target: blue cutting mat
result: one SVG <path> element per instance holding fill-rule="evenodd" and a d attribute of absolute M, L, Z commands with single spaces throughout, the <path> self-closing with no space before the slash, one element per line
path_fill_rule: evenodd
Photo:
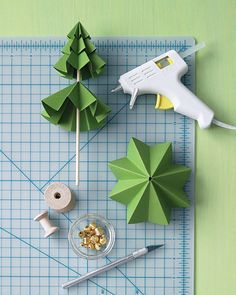
<path fill-rule="evenodd" d="M 69 84 L 68 80 L 61 78 L 52 66 L 58 58 L 65 39 L 3 39 L 0 44 L 0 143 L 0 172 L 0 295 L 28 295 L 81 294 L 154 295 L 193 294 L 194 228 L 193 195 L 193 176 L 185 189 L 192 201 L 192 208 L 175 210 L 170 225 L 165 227 L 146 223 L 126 226 L 126 207 L 107 198 L 116 181 L 107 168 L 107 162 L 122 157 L 126 154 L 127 144 L 132 135 L 150 144 L 166 141 L 173 141 L 175 161 L 189 166 L 194 169 L 194 121 L 170 111 L 158 111 L 154 109 L 155 100 L 153 96 L 139 97 L 133 111 L 128 108 L 129 97 L 121 93 L 111 95 L 110 90 L 115 87 L 119 76 L 130 69 L 170 49 L 184 50 L 194 44 L 193 38 L 182 38 L 100 38 L 94 39 L 99 52 L 107 62 L 104 75 L 88 82 L 89 88 L 111 106 L 113 110 L 106 125 L 102 129 L 81 134 L 81 185 L 79 189 L 74 185 L 75 169 L 75 135 L 64 131 L 57 126 L 52 125 L 40 117 L 41 106 L 40 100 Z M 68 230 L 73 220 L 85 212 L 98 212 L 106 217 L 113 223 L 117 235 L 115 247 L 107 258 L 97 261 L 87 261 L 76 257 L 69 245 L 67 239 Z M 77 200 L 76 209 L 64 215 L 50 211 L 50 216 L 54 223 L 60 227 L 60 232 L 48 239 L 43 239 L 43 233 L 38 223 L 33 221 L 33 217 L 46 208 L 43 198 L 43 193 L 48 184 L 57 181 L 65 182 L 75 192 Z M 88 271 L 128 254 L 134 250 L 150 244 L 164 244 L 165 247 L 146 256 L 69 290 L 62 290 L 60 286 L 64 282 Z M 190 70 L 184 78 L 184 83 L 193 90 L 194 86 L 194 56 L 187 58 Z"/>

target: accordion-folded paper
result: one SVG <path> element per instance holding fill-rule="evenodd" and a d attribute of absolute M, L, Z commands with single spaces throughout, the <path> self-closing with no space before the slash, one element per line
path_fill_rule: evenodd
<path fill-rule="evenodd" d="M 172 208 L 189 207 L 189 200 L 183 189 L 184 185 L 188 178 L 191 172 L 190 168 L 180 165 L 172 164 L 172 143 L 162 143 L 150 146 L 135 138 L 131 138 L 128 147 L 127 157 L 116 160 L 109 163 L 109 167 L 118 180 L 118 182 L 111 191 L 110 198 L 119 202 L 127 206 L 127 223 L 137 223 L 146 221 L 159 224 L 168 224 L 170 220 Z"/>
<path fill-rule="evenodd" d="M 76 118 L 77 108 L 79 111 L 80 122 L 78 131 L 87 131 L 99 128 L 103 126 L 111 109 L 98 98 L 85 86 L 77 79 L 81 80 L 91 78 L 100 75 L 106 63 L 103 60 L 96 52 L 96 48 L 90 40 L 90 36 L 80 22 L 78 22 L 67 36 L 68 40 L 62 50 L 63 55 L 59 59 L 54 67 L 63 77 L 77 80 L 77 82 L 43 99 L 42 102 L 44 108 L 41 115 L 50 122 L 60 126 L 68 131 L 76 131 Z"/>
<path fill-rule="evenodd" d="M 108 114 L 111 109 L 94 95 L 90 90 L 81 83 L 77 82 L 61 90 L 42 100 L 42 102 L 44 109 L 42 112 L 42 116 L 50 122 L 56 125 L 60 125 L 60 126 L 68 131 L 76 131 L 76 109 L 78 108 L 80 111 L 80 131 L 87 131 L 95 129 L 100 127 L 104 124 Z"/>
<path fill-rule="evenodd" d="M 100 75 L 105 65 L 104 61 L 96 52 L 96 48 L 90 40 L 91 38 L 89 34 L 85 29 L 79 21 L 70 32 L 67 36 L 68 41 L 62 50 L 63 55 L 61 57 L 53 67 L 64 77 L 71 79 L 76 79 L 78 70 L 80 73 L 80 80 L 83 80 L 96 77 L 96 76 Z"/>

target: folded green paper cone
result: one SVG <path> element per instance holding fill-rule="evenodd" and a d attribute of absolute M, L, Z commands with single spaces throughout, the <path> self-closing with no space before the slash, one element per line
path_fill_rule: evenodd
<path fill-rule="evenodd" d="M 90 40 L 91 38 L 80 22 L 78 22 L 68 35 L 68 41 L 62 50 L 63 55 L 57 62 L 53 67 L 64 77 L 71 79 L 76 78 L 78 69 L 80 72 L 80 80 L 84 80 L 98 76 L 102 71 L 105 65 L 104 61 L 96 52 L 96 48 Z"/>
<path fill-rule="evenodd" d="M 68 131 L 76 131 L 76 109 L 78 108 L 80 111 L 80 131 L 87 131 L 95 129 L 101 127 L 104 123 L 108 113 L 110 112 L 110 108 L 93 95 L 82 83 L 77 82 L 61 90 L 42 100 L 42 102 L 44 109 L 42 112 L 42 116 L 50 122 L 56 125 L 60 125 L 60 126 Z"/>

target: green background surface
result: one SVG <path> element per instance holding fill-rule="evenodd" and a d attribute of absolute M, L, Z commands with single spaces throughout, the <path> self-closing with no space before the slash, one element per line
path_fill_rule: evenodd
<path fill-rule="evenodd" d="M 197 95 L 215 111 L 216 117 L 229 123 L 236 123 L 236 60 L 235 56 L 236 48 L 236 0 L 230 0 L 129 0 L 25 0 L 0 0 L 0 36 L 65 36 L 79 18 L 93 36 L 166 36 L 189 35 L 195 37 L 197 41 L 205 41 L 208 46 L 197 55 Z M 213 127 L 207 130 L 200 130 L 197 126 L 196 155 L 196 218 L 195 289 L 195 295 L 236 295 L 236 132 Z"/>

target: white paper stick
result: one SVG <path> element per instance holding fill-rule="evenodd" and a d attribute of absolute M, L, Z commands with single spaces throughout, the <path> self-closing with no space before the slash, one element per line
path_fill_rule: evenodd
<path fill-rule="evenodd" d="M 80 178 L 80 145 L 80 111 L 77 107 L 76 116 L 76 186 L 79 186 Z M 77 72 L 77 81 L 81 80 L 80 79 L 79 69 Z"/>

